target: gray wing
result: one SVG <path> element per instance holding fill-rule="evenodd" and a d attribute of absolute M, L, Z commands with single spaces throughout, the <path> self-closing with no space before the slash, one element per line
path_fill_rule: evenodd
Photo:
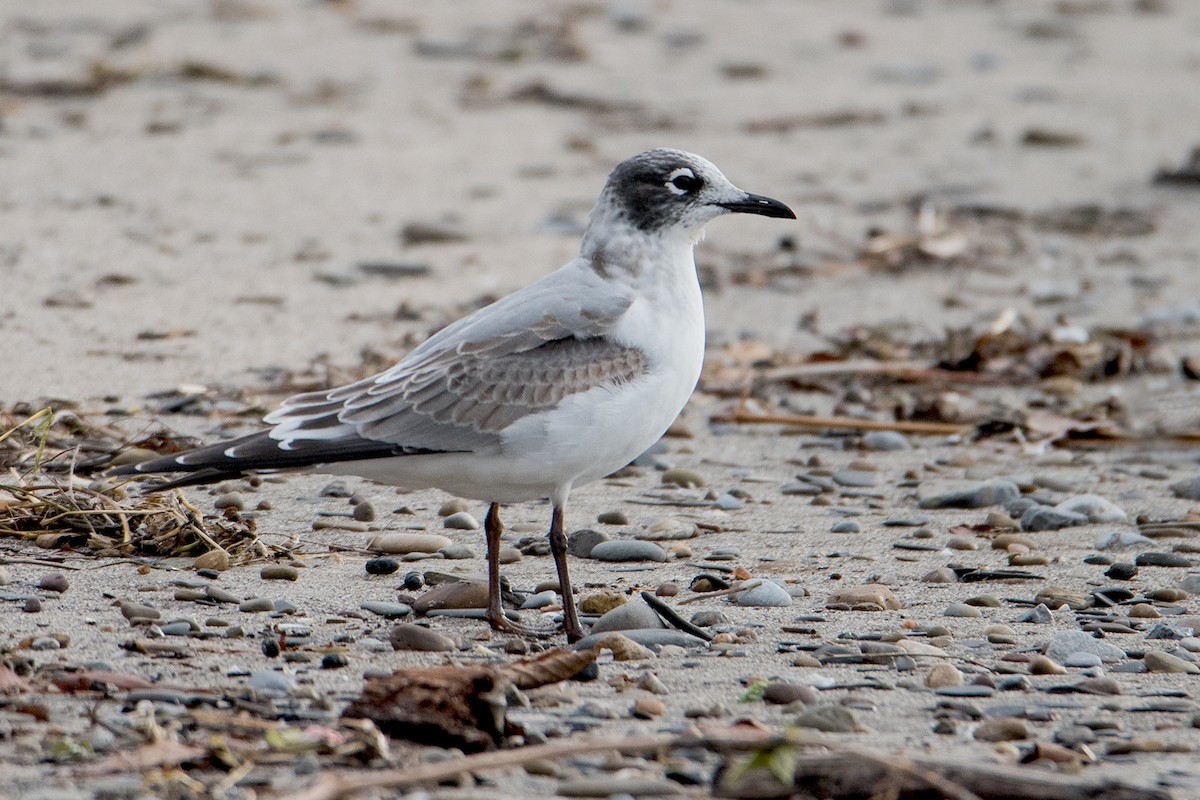
<path fill-rule="evenodd" d="M 340 388 L 294 396 L 265 419 L 274 426 L 268 434 L 284 447 L 322 448 L 315 440 L 332 449 L 338 443 L 362 438 L 381 445 L 432 451 L 473 451 L 496 447 L 500 431 L 528 414 L 552 408 L 565 397 L 604 384 L 620 384 L 637 378 L 647 368 L 645 353 L 604 337 L 633 302 L 630 293 L 616 294 L 611 284 L 591 286 L 593 273 L 568 267 L 441 330 L 394 367 L 380 374 Z"/>
<path fill-rule="evenodd" d="M 264 420 L 274 427 L 243 438 L 116 469 L 113 474 L 185 472 L 190 474 L 155 489 L 210 482 L 258 470 L 287 470 L 342 461 L 436 453 L 481 451 L 498 448 L 501 430 L 527 415 L 552 408 L 564 398 L 600 385 L 616 385 L 633 380 L 647 368 L 645 353 L 605 337 L 633 302 L 632 294 L 606 283 L 579 259 L 541 280 L 442 329 L 389 370 L 344 387 L 292 396 Z"/>

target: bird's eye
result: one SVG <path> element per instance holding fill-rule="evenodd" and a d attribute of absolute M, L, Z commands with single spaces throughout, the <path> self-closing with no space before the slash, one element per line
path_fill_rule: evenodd
<path fill-rule="evenodd" d="M 685 174 L 676 176 L 671 180 L 671 184 L 676 188 L 686 193 L 698 191 L 702 187 L 703 183 L 702 179 L 694 176 Z"/>
<path fill-rule="evenodd" d="M 666 187 L 673 193 L 680 196 L 698 191 L 704 186 L 704 180 L 696 175 L 690 168 L 678 168 L 667 176 Z"/>

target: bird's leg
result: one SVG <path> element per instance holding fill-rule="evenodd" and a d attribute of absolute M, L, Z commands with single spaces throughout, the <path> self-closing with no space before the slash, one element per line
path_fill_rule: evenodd
<path fill-rule="evenodd" d="M 563 609 L 563 626 L 568 642 L 575 642 L 583 638 L 584 634 L 577 615 L 567 566 L 567 542 L 563 527 L 563 508 L 556 504 L 553 509 L 549 539 L 550 549 L 556 566 Z"/>
<path fill-rule="evenodd" d="M 505 630 L 508 622 L 503 610 L 501 592 L 499 555 L 503 527 L 500 519 L 498 503 L 491 503 L 486 514 L 484 527 L 486 539 L 488 575 L 488 604 L 486 617 L 493 630 Z"/>
<path fill-rule="evenodd" d="M 503 529 L 499 514 L 499 503 L 490 503 L 484 524 L 487 548 L 488 576 L 488 602 L 486 618 L 493 630 L 524 635 L 541 636 L 545 634 L 514 622 L 505 615 L 502 603 L 499 554 Z"/>

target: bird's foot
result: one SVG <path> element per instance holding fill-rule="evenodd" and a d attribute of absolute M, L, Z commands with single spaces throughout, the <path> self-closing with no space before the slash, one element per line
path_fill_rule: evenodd
<path fill-rule="evenodd" d="M 487 615 L 487 620 L 492 630 L 531 638 L 546 639 L 554 635 L 554 631 L 540 630 L 524 625 L 511 619 L 502 612 L 494 614 L 489 611 Z"/>

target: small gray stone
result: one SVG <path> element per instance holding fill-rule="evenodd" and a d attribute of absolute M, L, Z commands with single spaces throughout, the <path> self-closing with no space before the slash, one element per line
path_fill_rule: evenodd
<path fill-rule="evenodd" d="M 293 566 L 282 564 L 271 564 L 263 566 L 260 570 L 260 578 L 263 580 L 279 580 L 296 581 L 299 577 L 299 570 Z"/>
<path fill-rule="evenodd" d="M 53 572 L 45 575 L 40 578 L 37 584 L 37 588 L 46 591 L 58 593 L 65 593 L 69 587 L 69 583 L 67 578 L 62 572 Z"/>
<path fill-rule="evenodd" d="M 878 479 L 877 472 L 866 470 L 842 469 L 833 473 L 831 478 L 838 486 L 853 488 L 864 488 L 876 486 Z"/>
<path fill-rule="evenodd" d="M 242 612 L 251 613 L 269 612 L 274 611 L 274 604 L 270 599 L 259 597 L 254 597 L 243 601 L 238 605 L 238 610 Z"/>
<path fill-rule="evenodd" d="M 842 520 L 831 526 L 831 532 L 836 533 L 857 533 L 861 532 L 861 526 L 857 521 L 851 520 Z"/>
<path fill-rule="evenodd" d="M 727 624 L 729 620 L 722 612 L 714 610 L 701 610 L 692 615 L 689 622 L 699 627 L 709 627 L 717 625 Z"/>
<path fill-rule="evenodd" d="M 640 630 L 666 627 L 657 613 L 644 602 L 639 599 L 616 607 L 604 614 L 592 625 L 591 633 L 599 633 L 613 631 Z"/>
<path fill-rule="evenodd" d="M 412 613 L 412 608 L 406 604 L 389 602 L 373 601 L 368 601 L 360 604 L 360 608 L 386 618 L 397 618 L 407 616 Z"/>
<path fill-rule="evenodd" d="M 282 673 L 271 670 L 261 670 L 253 673 L 249 678 L 249 686 L 259 697 L 278 698 L 284 698 L 290 696 L 297 688 L 293 680 Z"/>
<path fill-rule="evenodd" d="M 389 633 L 389 640 L 394 650 L 401 651 L 447 652 L 457 649 L 454 640 L 437 632 L 423 626 L 409 623 L 402 623 L 393 627 Z"/>
<path fill-rule="evenodd" d="M 1157 567 L 1188 568 L 1197 566 L 1195 561 L 1177 553 L 1148 552 L 1139 554 L 1135 558 L 1135 565 L 1139 567 L 1153 566 Z"/>
<path fill-rule="evenodd" d="M 606 533 L 590 529 L 583 529 L 572 532 L 568 537 L 568 554 L 580 558 L 590 558 L 592 551 L 598 544 L 610 541 L 610 537 Z"/>
<path fill-rule="evenodd" d="M 786 589 L 770 580 L 756 579 L 756 581 L 747 581 L 736 595 L 736 604 L 745 607 L 784 607 L 792 605 L 793 599 Z"/>
<path fill-rule="evenodd" d="M 1200 666 L 1185 659 L 1160 650 L 1148 650 L 1144 655 L 1144 663 L 1150 672 L 1175 673 L 1195 674 L 1200 672 Z"/>
<path fill-rule="evenodd" d="M 1125 658 L 1126 654 L 1124 650 L 1103 640 L 1097 639 L 1087 632 L 1076 630 L 1067 630 L 1055 634 L 1046 647 L 1045 656 L 1063 665 L 1069 656 L 1079 652 L 1096 654 L 1105 662 L 1119 661 Z"/>
<path fill-rule="evenodd" d="M 858 723 L 852 710 L 840 705 L 827 704 L 815 706 L 805 710 L 792 719 L 793 725 L 804 728 L 811 728 L 828 733 L 853 733 L 860 730 Z"/>
<path fill-rule="evenodd" d="M 1102 660 L 1100 656 L 1094 653 L 1086 652 L 1074 652 L 1065 656 L 1061 663 L 1064 667 L 1085 668 L 1098 667 L 1102 665 Z"/>
<path fill-rule="evenodd" d="M 714 503 L 716 508 L 727 511 L 736 510 L 740 509 L 744 507 L 744 502 L 731 494 L 727 492 L 720 495 Z"/>
<path fill-rule="evenodd" d="M 658 545 L 652 542 L 636 540 L 616 540 L 597 543 L 591 550 L 590 557 L 598 560 L 610 562 L 645 561 L 664 562 L 668 559 L 666 552 Z"/>
<path fill-rule="evenodd" d="M 963 603 L 956 603 L 947 607 L 943 613 L 944 616 L 953 617 L 974 618 L 978 618 L 982 616 L 982 612 L 977 607 Z"/>
<path fill-rule="evenodd" d="M 1107 499 L 1093 494 L 1085 494 L 1069 498 L 1059 503 L 1054 507 L 1058 510 L 1083 515 L 1092 523 L 1114 523 L 1127 521 L 1128 517 L 1124 511 Z"/>
<path fill-rule="evenodd" d="M 1031 532 L 1057 530 L 1066 527 L 1084 524 L 1088 522 L 1087 516 L 1049 506 L 1036 505 L 1027 509 L 1021 514 L 1019 522 L 1021 530 Z"/>
<path fill-rule="evenodd" d="M 1111 532 L 1100 537 L 1094 547 L 1099 550 L 1118 549 L 1125 549 L 1154 544 L 1153 540 L 1134 531 L 1122 531 L 1118 532 Z"/>
<path fill-rule="evenodd" d="M 1190 500 L 1200 500 L 1200 475 L 1190 478 L 1178 481 L 1170 485 L 1172 492 L 1179 498 Z"/>
<path fill-rule="evenodd" d="M 475 554 L 471 548 L 465 545 L 453 544 L 442 548 L 437 551 L 446 559 L 453 560 L 464 560 L 474 558 Z"/>
<path fill-rule="evenodd" d="M 889 451 L 906 451 L 912 449 L 912 444 L 904 434 L 893 431 L 870 431 L 862 437 L 862 444 L 865 449 L 884 452 Z"/>
<path fill-rule="evenodd" d="M 967 485 L 940 491 L 941 484 L 929 485 L 930 493 L 926 494 L 927 484 L 922 484 L 919 490 L 920 494 L 919 507 L 926 509 L 957 508 L 961 509 L 982 508 L 994 505 L 1004 505 L 1020 498 L 1020 490 L 1016 484 L 1009 481 L 998 480 L 993 482 Z"/>
<path fill-rule="evenodd" d="M 779 705 L 787 705 L 798 701 L 808 704 L 816 703 L 818 696 L 818 691 L 812 686 L 805 684 L 798 684 L 785 681 L 773 681 L 766 686 L 762 695 L 764 702 Z"/>
<path fill-rule="evenodd" d="M 597 518 L 597 522 L 602 524 L 619 525 L 625 525 L 629 524 L 629 517 L 624 511 L 607 511 L 599 514 Z"/>
<path fill-rule="evenodd" d="M 245 498 L 238 492 L 230 492 L 218 496 L 214 501 L 214 508 L 219 510 L 230 509 L 241 511 L 245 509 L 246 505 Z"/>
<path fill-rule="evenodd" d="M 467 530 L 473 531 L 480 529 L 480 524 L 472 515 L 465 511 L 460 511 L 443 518 L 443 526 L 448 529 Z"/>
<path fill-rule="evenodd" d="M 547 590 L 527 596 L 520 606 L 522 610 L 537 609 L 556 603 L 558 598 L 557 593 L 553 590 Z"/>
<path fill-rule="evenodd" d="M 1044 603 L 1040 603 L 1017 621 L 1021 622 L 1035 624 L 1049 624 L 1053 622 L 1053 617 L 1052 613 Z"/>

